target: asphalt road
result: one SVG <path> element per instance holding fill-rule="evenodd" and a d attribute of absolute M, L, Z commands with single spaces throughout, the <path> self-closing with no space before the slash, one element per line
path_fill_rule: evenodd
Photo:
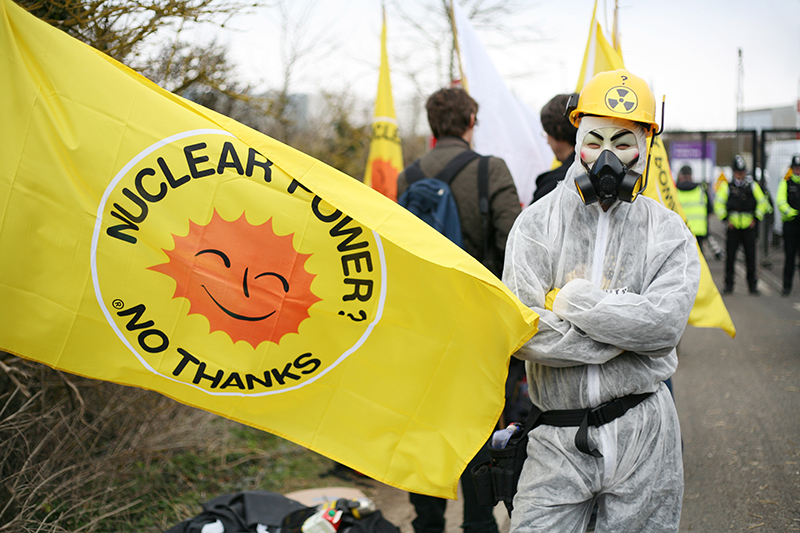
<path fill-rule="evenodd" d="M 777 532 L 800 531 L 800 280 L 795 273 L 795 291 L 789 298 L 780 296 L 783 261 L 782 248 L 774 247 L 764 254 L 763 243 L 759 243 L 759 297 L 748 295 L 743 266 L 738 264 L 734 294 L 723 297 L 737 330 L 734 340 L 720 330 L 688 327 L 679 346 L 679 368 L 673 379 L 684 444 L 685 494 L 680 531 L 720 532 L 735 531 Z M 709 257 L 709 266 L 718 288 L 723 286 L 724 263 Z"/>

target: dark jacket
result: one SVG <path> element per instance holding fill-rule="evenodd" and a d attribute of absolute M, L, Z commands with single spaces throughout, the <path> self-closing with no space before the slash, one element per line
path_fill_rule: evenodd
<path fill-rule="evenodd" d="M 481 261 L 484 247 L 482 221 L 478 204 L 478 191 L 477 172 L 479 159 L 475 158 L 449 184 L 457 206 L 465 249 L 472 256 Z M 521 211 L 521 205 L 510 172 L 502 158 L 490 157 L 488 168 L 489 180 L 490 213 L 495 236 L 495 243 L 498 250 L 504 251 L 507 238 L 514 221 Z M 459 153 L 469 148 L 468 143 L 461 138 L 451 137 L 444 137 L 438 140 L 436 147 L 420 159 L 420 167 L 426 176 L 433 177 Z M 400 172 L 397 182 L 399 198 L 408 186 L 404 172 Z"/>
<path fill-rule="evenodd" d="M 575 152 L 574 152 L 557 168 L 540 174 L 536 179 L 536 187 L 533 198 L 532 203 L 535 202 L 554 189 L 558 183 L 564 179 L 569 168 L 573 164 L 575 157 Z"/>

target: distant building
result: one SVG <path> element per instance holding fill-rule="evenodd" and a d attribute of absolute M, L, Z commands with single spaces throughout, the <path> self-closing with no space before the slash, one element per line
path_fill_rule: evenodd
<path fill-rule="evenodd" d="M 800 100 L 797 104 L 770 108 L 750 110 L 745 110 L 737 113 L 737 129 L 742 130 L 755 130 L 760 131 L 766 129 L 800 129 Z"/>

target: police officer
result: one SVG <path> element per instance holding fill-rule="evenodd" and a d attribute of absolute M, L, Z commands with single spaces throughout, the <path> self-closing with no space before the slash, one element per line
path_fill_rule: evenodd
<path fill-rule="evenodd" d="M 747 173 L 746 164 L 742 156 L 737 154 L 732 162 L 733 178 L 730 182 L 723 182 L 717 192 L 714 203 L 714 211 L 720 220 L 727 223 L 726 246 L 726 262 L 724 294 L 732 294 L 734 285 L 734 266 L 739 244 L 743 247 L 745 256 L 749 293 L 756 296 L 760 294 L 757 288 L 756 257 L 756 221 L 762 219 L 768 210 L 767 200 L 761 188 Z"/>
<path fill-rule="evenodd" d="M 787 175 L 785 179 L 778 186 L 776 201 L 783 221 L 783 238 L 785 254 L 782 295 L 787 296 L 791 293 L 793 277 L 798 253 L 800 253 L 800 205 L 800 154 L 795 154 L 791 161 L 791 175 Z"/>
<path fill-rule="evenodd" d="M 694 183 L 692 176 L 692 167 L 685 165 L 679 170 L 677 186 L 677 192 L 679 201 L 686 217 L 689 228 L 695 236 L 702 252 L 708 232 L 708 217 L 710 209 L 710 203 L 705 183 Z"/>

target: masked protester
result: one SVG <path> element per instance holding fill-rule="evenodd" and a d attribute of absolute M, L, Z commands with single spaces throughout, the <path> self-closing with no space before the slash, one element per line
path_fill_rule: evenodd
<path fill-rule="evenodd" d="M 700 266 L 694 237 L 678 215 L 640 193 L 644 186 L 648 138 L 658 132 L 653 94 L 645 82 L 624 69 L 598 74 L 586 85 L 569 117 L 578 128 L 576 143 L 578 157 L 556 189 L 524 211 L 516 221 L 508 240 L 503 280 L 522 301 L 540 315 L 539 332 L 514 355 L 525 360 L 531 402 L 544 413 L 528 436 L 527 454 L 513 502 L 511 532 L 585 532 L 594 505 L 598 508 L 596 531 L 631 532 L 678 531 L 683 489 L 680 429 L 674 401 L 663 382 L 673 374 L 678 362 L 675 348 L 685 328 L 699 284 Z"/>

